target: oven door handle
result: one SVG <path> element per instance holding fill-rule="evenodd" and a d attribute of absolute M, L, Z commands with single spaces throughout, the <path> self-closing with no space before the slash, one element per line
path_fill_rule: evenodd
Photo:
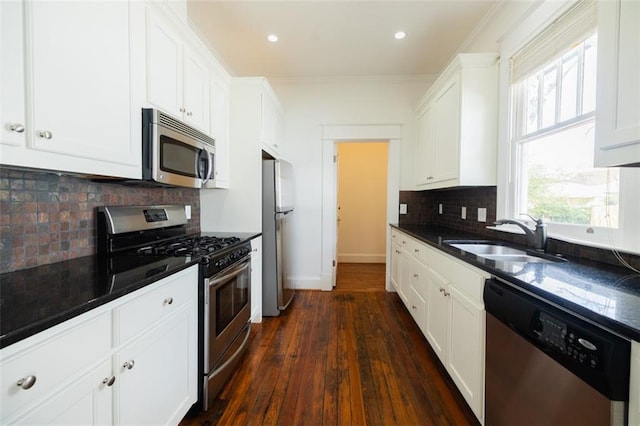
<path fill-rule="evenodd" d="M 251 263 L 248 258 L 247 260 L 243 261 L 229 270 L 225 272 L 222 276 L 209 281 L 209 288 L 212 289 L 216 287 L 222 283 L 226 282 L 235 277 L 239 275 L 248 269 Z"/>

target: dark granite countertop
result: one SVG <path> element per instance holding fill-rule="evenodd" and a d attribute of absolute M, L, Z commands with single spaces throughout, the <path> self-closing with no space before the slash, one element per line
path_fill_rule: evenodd
<path fill-rule="evenodd" d="M 0 275 L 0 349 L 5 347 L 146 286 L 197 263 L 201 257 L 183 256 L 137 255 L 117 255 L 111 256 L 98 254 L 7 273 Z M 213 235 L 222 237 L 237 236 L 246 241 L 259 237 L 261 233 L 202 233 L 202 235 Z"/>
<path fill-rule="evenodd" d="M 520 263 L 503 262 L 485 259 L 446 244 L 446 240 L 487 240 L 485 238 L 445 228 L 416 225 L 392 225 L 390 225 L 422 241 L 495 276 L 505 280 L 551 302 L 564 307 L 633 340 L 640 341 L 640 275 L 624 268 L 567 257 L 568 262 Z M 511 244 L 503 243 L 508 246 L 517 247 Z"/>

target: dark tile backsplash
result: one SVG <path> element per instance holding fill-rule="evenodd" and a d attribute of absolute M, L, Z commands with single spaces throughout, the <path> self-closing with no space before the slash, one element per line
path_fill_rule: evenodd
<path fill-rule="evenodd" d="M 132 205 L 173 204 L 192 205 L 192 218 L 188 225 L 188 233 L 200 232 L 200 199 L 198 190 L 187 188 L 163 188 L 130 186 L 113 183 L 99 183 L 83 178 L 39 172 L 11 170 L 0 168 L 0 273 L 12 271 L 93 254 L 96 249 L 96 229 L 95 207 L 107 205 Z"/>
<path fill-rule="evenodd" d="M 473 234 L 481 238 L 498 239 L 522 245 L 527 245 L 527 241 L 524 235 L 512 234 L 485 229 L 496 220 L 496 187 L 468 187 L 452 189 L 423 191 L 400 191 L 399 202 L 408 204 L 407 214 L 399 216 L 399 224 L 416 224 L 440 226 Z M 547 251 L 551 253 L 559 253 L 569 256 L 578 257 L 587 260 L 621 266 L 612 251 L 579 245 L 549 238 L 547 247 Z M 640 268 L 640 255 L 623 254 L 624 259 L 636 269 Z M 487 208 L 487 222 L 477 222 L 477 208 Z M 461 219 L 461 206 L 466 206 L 467 219 Z M 443 204 L 443 214 L 438 213 L 439 204 Z"/>

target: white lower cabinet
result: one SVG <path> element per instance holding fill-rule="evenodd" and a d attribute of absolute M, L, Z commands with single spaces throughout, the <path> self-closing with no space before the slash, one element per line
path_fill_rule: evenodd
<path fill-rule="evenodd" d="M 392 244 L 392 267 L 391 276 L 399 281 L 395 286 L 399 289 L 403 288 L 403 279 L 408 285 L 407 290 L 408 298 L 405 302 L 411 314 L 468 404 L 480 422 L 484 423 L 484 372 L 485 350 L 485 316 L 482 294 L 485 279 L 489 278 L 489 274 L 469 266 L 394 229 L 392 233 L 393 241 L 408 241 L 405 251 L 400 249 L 398 244 Z M 405 275 L 406 264 L 402 262 L 403 257 L 408 259 L 411 274 Z M 398 260 L 394 261 L 394 253 L 398 256 Z"/>
<path fill-rule="evenodd" d="M 251 291 L 250 295 L 251 301 L 251 322 L 258 323 L 262 322 L 262 237 L 260 236 L 251 240 L 251 246 L 252 250 L 251 257 Z"/>
<path fill-rule="evenodd" d="M 636 341 L 632 341 L 631 352 L 630 380 L 628 424 L 631 426 L 640 426 L 640 342 Z"/>
<path fill-rule="evenodd" d="M 0 352 L 0 424 L 177 424 L 197 399 L 197 295 L 198 269 L 195 265 L 135 292 L 4 348 Z M 137 316 L 120 314 L 135 311 Z"/>

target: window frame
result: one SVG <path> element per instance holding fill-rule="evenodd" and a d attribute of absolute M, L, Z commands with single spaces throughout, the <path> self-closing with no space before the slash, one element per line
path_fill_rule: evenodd
<path fill-rule="evenodd" d="M 516 117 L 515 114 L 527 114 L 522 108 L 514 108 L 521 100 L 511 84 L 511 70 L 510 59 L 541 34 L 549 24 L 553 22 L 574 5 L 575 1 L 568 0 L 560 2 L 552 0 L 544 0 L 531 8 L 517 27 L 503 37 L 501 45 L 499 119 L 497 202 L 497 218 L 518 218 L 533 226 L 533 222 L 523 217 L 516 210 L 517 183 L 515 177 L 516 167 L 520 166 L 519 157 L 514 140 L 517 131 L 516 123 L 522 123 L 523 117 Z M 595 227 L 580 225 L 552 223 L 548 224 L 548 235 L 555 239 L 583 245 L 609 249 L 615 249 L 625 252 L 640 254 L 640 222 L 632 213 L 640 211 L 640 198 L 632 195 L 640 193 L 639 170 L 624 168 L 620 170 L 619 228 Z M 508 227 L 493 228 L 505 232 L 523 233 L 518 227 Z"/>

